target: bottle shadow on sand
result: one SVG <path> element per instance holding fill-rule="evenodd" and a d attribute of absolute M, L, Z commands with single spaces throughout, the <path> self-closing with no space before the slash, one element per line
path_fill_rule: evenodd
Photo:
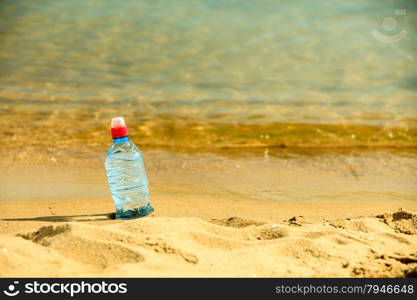
<path fill-rule="evenodd" d="M 0 219 L 2 221 L 35 221 L 58 222 L 78 222 L 93 221 L 97 221 L 114 220 L 115 218 L 115 213 L 109 213 L 105 214 L 100 214 L 80 215 L 58 216 L 47 216 L 43 217 L 25 218 L 16 218 Z"/>

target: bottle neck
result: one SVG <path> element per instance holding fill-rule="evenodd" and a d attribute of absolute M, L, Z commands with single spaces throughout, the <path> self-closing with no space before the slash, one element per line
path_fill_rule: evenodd
<path fill-rule="evenodd" d="M 129 140 L 128 136 L 124 136 L 126 137 L 116 138 L 113 139 L 113 143 L 117 143 L 116 144 L 125 142 L 129 141 Z"/>

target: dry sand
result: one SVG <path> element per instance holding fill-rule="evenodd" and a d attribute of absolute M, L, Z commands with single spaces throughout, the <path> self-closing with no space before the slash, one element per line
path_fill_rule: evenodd
<path fill-rule="evenodd" d="M 161 199 L 153 201 L 157 212 L 149 217 L 127 221 L 112 220 L 107 212 L 112 210 L 111 205 L 102 205 L 103 199 L 91 200 L 37 201 L 35 205 L 26 201 L 3 202 L 0 242 L 0 277 L 25 276 L 46 276 L 61 277 L 80 276 L 213 277 L 296 277 L 300 276 L 341 277 L 408 277 L 417 275 L 417 215 L 403 213 L 359 216 L 369 211 L 379 212 L 393 211 L 395 204 L 383 204 L 377 208 L 372 204 L 363 204 L 359 209 L 348 203 L 336 205 L 327 203 L 313 205 L 299 204 L 254 203 L 250 201 L 219 201 L 214 205 L 205 200 Z M 332 213 L 328 220 L 322 219 L 326 211 Z M 349 218 L 339 217 L 350 208 Z M 290 210 L 299 212 L 303 217 L 291 215 Z M 102 207 L 103 214 L 97 213 L 96 207 Z M 81 215 L 79 207 L 84 207 Z M 410 205 L 407 209 L 416 208 Z"/>

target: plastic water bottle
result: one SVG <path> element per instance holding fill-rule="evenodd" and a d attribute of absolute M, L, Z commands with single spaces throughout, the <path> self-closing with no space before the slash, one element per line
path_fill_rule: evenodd
<path fill-rule="evenodd" d="M 112 118 L 111 127 L 113 142 L 106 155 L 105 164 L 109 186 L 116 209 L 116 219 L 131 219 L 145 216 L 153 212 L 153 208 L 150 203 L 149 198 L 149 193 L 148 182 L 141 153 L 137 146 L 130 141 L 128 135 L 128 131 L 123 117 Z"/>

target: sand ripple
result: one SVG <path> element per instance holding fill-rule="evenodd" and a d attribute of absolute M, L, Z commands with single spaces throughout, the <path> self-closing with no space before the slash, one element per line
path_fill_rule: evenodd
<path fill-rule="evenodd" d="M 101 226 L 76 222 L 65 222 L 41 226 L 37 230 L 13 235 L 2 235 L 0 239 L 0 265 L 0 276 L 187 276 L 240 276 L 244 277 L 287 276 L 407 277 L 417 275 L 417 262 L 416 215 L 404 212 L 364 218 L 344 219 L 313 224 L 302 222 L 296 223 L 291 219 L 281 224 L 266 224 L 236 217 L 207 221 L 197 218 L 179 218 L 157 217 L 107 224 Z"/>

